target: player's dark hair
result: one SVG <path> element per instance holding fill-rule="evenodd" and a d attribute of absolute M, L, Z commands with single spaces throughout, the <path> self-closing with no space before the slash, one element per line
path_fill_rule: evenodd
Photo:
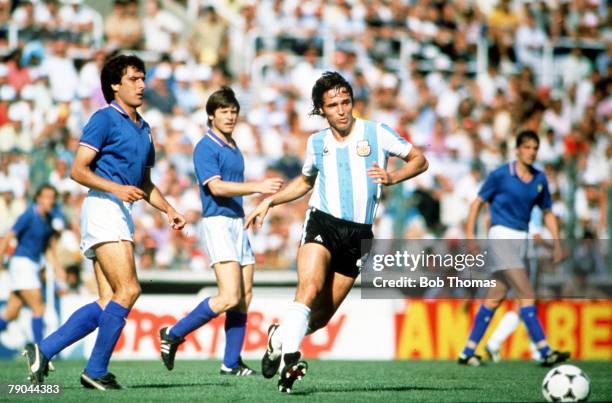
<path fill-rule="evenodd" d="M 54 193 L 54 197 L 57 197 L 58 193 L 56 189 L 51 185 L 47 183 L 45 183 L 40 186 L 37 189 L 35 193 L 33 198 L 35 202 L 36 202 L 39 197 L 45 189 L 49 189 L 53 191 Z"/>
<path fill-rule="evenodd" d="M 323 97 L 326 92 L 331 89 L 340 89 L 344 88 L 349 94 L 352 102 L 354 101 L 353 90 L 350 84 L 337 72 L 327 71 L 317 80 L 313 87 L 311 96 L 313 108 L 309 114 L 323 116 L 322 107 L 323 109 Z"/>
<path fill-rule="evenodd" d="M 206 111 L 208 116 L 213 116 L 216 110 L 221 108 L 225 108 L 233 106 L 237 107 L 237 112 L 240 113 L 240 106 L 234 92 L 231 88 L 227 86 L 223 86 L 218 90 L 212 93 L 208 99 L 206 105 Z M 208 126 L 210 127 L 212 123 L 211 123 L 210 118 L 207 122 Z"/>
<path fill-rule="evenodd" d="M 119 84 L 122 78 L 126 73 L 128 67 L 132 67 L 142 73 L 146 73 L 144 62 L 138 57 L 134 55 L 119 55 L 111 58 L 105 62 L 101 72 L 101 85 L 104 97 L 108 104 L 115 99 L 114 91 L 111 86 L 113 84 Z"/>
<path fill-rule="evenodd" d="M 539 137 L 533 130 L 521 130 L 517 136 L 516 141 L 516 146 L 517 148 L 527 141 L 530 140 L 534 140 L 539 147 L 540 142 Z"/>

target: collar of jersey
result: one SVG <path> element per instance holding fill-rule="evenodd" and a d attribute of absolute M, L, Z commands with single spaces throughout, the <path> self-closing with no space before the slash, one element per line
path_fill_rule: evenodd
<path fill-rule="evenodd" d="M 216 135 L 213 131 L 209 129 L 207 132 L 207 135 L 216 143 L 220 146 L 222 147 L 225 146 L 232 149 L 236 148 L 232 146 L 224 140 Z"/>
<path fill-rule="evenodd" d="M 127 113 L 116 100 L 112 100 L 114 101 L 111 101 L 110 106 L 116 110 L 124 116 L 129 118 L 129 116 Z M 138 116 L 140 120 L 140 128 L 143 126 L 144 122 L 143 118 L 137 113 Z"/>
<path fill-rule="evenodd" d="M 516 160 L 509 162 L 509 167 L 510 175 L 513 176 L 517 177 L 522 183 L 526 184 L 530 184 L 535 178 L 535 169 L 529 165 L 528 170 L 529 168 L 531 175 L 532 173 L 532 178 L 530 181 L 526 182 L 521 178 L 519 177 L 516 169 L 516 165 L 517 161 Z"/>
<path fill-rule="evenodd" d="M 331 127 L 328 129 L 331 137 L 334 143 L 336 148 L 341 149 L 346 147 L 353 142 L 357 136 L 356 132 L 361 129 L 356 126 L 363 124 L 361 119 L 354 117 L 354 124 L 350 134 L 349 134 L 345 140 L 341 142 L 336 139 L 332 131 Z"/>

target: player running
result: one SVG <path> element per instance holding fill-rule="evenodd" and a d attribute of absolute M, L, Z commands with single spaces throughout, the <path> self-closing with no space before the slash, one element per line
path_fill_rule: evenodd
<path fill-rule="evenodd" d="M 305 335 L 325 326 L 336 311 L 350 290 L 360 271 L 361 241 L 373 238 L 372 225 L 383 186 L 397 184 L 427 170 L 428 164 L 423 154 L 385 124 L 354 118 L 353 113 L 353 90 L 349 83 L 337 72 L 326 72 L 317 81 L 312 90 L 313 113 L 326 119 L 330 127 L 310 136 L 307 145 L 307 153 L 301 175 L 276 194 L 263 200 L 247 218 L 245 226 L 260 225 L 270 208 L 300 198 L 314 188 L 304 223 L 302 239 L 297 258 L 298 283 L 294 301 L 285 312 L 279 324 L 271 325 L 268 332 L 268 348 L 262 360 L 262 374 L 270 379 L 281 369 L 278 385 L 279 392 L 290 393 L 294 382 L 306 374 L 307 364 L 301 358 L 299 349 Z M 398 170 L 386 171 L 389 156 L 399 157 L 406 162 Z"/>
<path fill-rule="evenodd" d="M 495 287 L 488 289 L 485 299 L 476 315 L 470 335 L 458 360 L 459 364 L 475 366 L 481 365 L 481 357 L 475 354 L 475 350 L 486 330 L 496 309 L 505 298 L 511 288 L 520 302 L 520 315 L 528 331 L 530 337 L 542 357 L 542 366 L 550 366 L 568 359 L 570 353 L 551 350 L 548 344 L 537 315 L 535 303 L 535 293 L 529 279 L 523 260 L 527 251 L 528 233 L 528 226 L 533 206 L 538 205 L 544 213 L 544 223 L 553 236 L 553 260 L 558 263 L 562 257 L 562 253 L 557 222 L 551 210 L 552 203 L 545 174 L 533 167 L 539 146 L 539 138 L 533 130 L 524 130 L 519 133 L 516 140 L 516 152 L 517 160 L 502 166 L 491 173 L 486 179 L 480 190 L 478 197 L 471 204 L 467 222 L 466 237 L 473 240 L 475 224 L 479 209 L 485 202 L 489 204 L 491 226 L 488 238 L 500 240 L 491 242 L 491 269 L 498 280 Z"/>
<path fill-rule="evenodd" d="M 193 159 L 202 202 L 201 241 L 214 269 L 217 280 L 218 292 L 216 296 L 204 299 L 194 310 L 170 328 L 165 327 L 160 330 L 160 353 L 164 364 L 168 370 L 173 370 L 176 351 L 186 336 L 222 313 L 226 313 L 225 323 L 226 343 L 224 358 L 220 371 L 222 375 L 246 376 L 256 374 L 240 358 L 247 321 L 247 310 L 251 300 L 255 258 L 246 232 L 243 228 L 244 216 L 242 196 L 258 193 L 269 194 L 277 192 L 284 182 L 279 178 L 270 178 L 260 182 L 244 182 L 244 159 L 232 136 L 239 114 L 240 106 L 231 88 L 224 87 L 210 95 L 206 105 L 209 129 L 195 147 Z"/>
<path fill-rule="evenodd" d="M 52 265 L 56 271 L 61 270 L 55 254 L 56 234 L 63 229 L 63 217 L 55 205 L 57 194 L 56 189 L 46 183 L 38 189 L 34 196 L 34 203 L 25 210 L 18 218 L 13 226 L 0 241 L 0 271 L 3 267 L 4 255 L 12 239 L 17 238 L 17 245 L 10 261 L 8 270 L 11 284 L 11 291 L 4 311 L 0 317 L 0 333 L 7 328 L 9 322 L 16 319 L 24 304 L 28 306 L 32 313 L 31 327 L 34 342 L 38 343 L 42 340 L 44 327 L 43 316 L 45 309 L 39 276 L 43 255 L 47 263 Z"/>
<path fill-rule="evenodd" d="M 114 375 L 108 371 L 109 360 L 130 311 L 140 294 L 140 287 L 135 269 L 132 208 L 134 202 L 143 199 L 166 214 L 171 227 L 179 231 L 185 224 L 185 219 L 166 200 L 151 180 L 150 172 L 155 160 L 155 151 L 149 126 L 136 110 L 143 102 L 145 70 L 143 61 L 135 56 L 119 55 L 106 62 L 101 73 L 101 86 L 108 106 L 97 111 L 85 126 L 71 171 L 71 178 L 90 189 L 81 209 L 81 250 L 85 256 L 93 261 L 99 296 L 98 300 L 80 308 L 55 332 L 37 344 L 29 345 L 26 349 L 30 378 L 33 383 L 42 383 L 46 374 L 45 367 L 50 359 L 65 348 L 98 328 L 98 333 L 92 353 L 80 379 L 82 385 L 87 388 L 102 390 L 121 388 Z"/>

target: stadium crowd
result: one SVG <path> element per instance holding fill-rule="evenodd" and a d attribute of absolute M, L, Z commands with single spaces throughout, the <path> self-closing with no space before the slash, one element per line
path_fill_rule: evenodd
<path fill-rule="evenodd" d="M 135 207 L 138 269 L 208 270 L 207 259 L 196 240 L 200 206 L 192 161 L 192 148 L 206 130 L 207 117 L 202 105 L 210 93 L 226 83 L 237 92 L 242 109 L 234 137 L 245 157 L 246 181 L 281 175 L 288 179 L 299 175 L 307 137 L 325 123 L 320 117 L 310 116 L 310 88 L 322 71 L 335 69 L 348 79 L 355 91 L 355 113 L 361 117 L 385 122 L 425 151 L 431 169 L 403 186 L 387 188 L 374 231 L 378 238 L 461 237 L 469 205 L 486 173 L 513 157 L 514 133 L 519 126 L 532 127 L 541 135 L 538 163 L 546 172 L 564 237 L 609 238 L 608 197 L 612 168 L 612 6 L 604 0 L 545 1 L 325 0 L 200 1 L 114 0 L 111 13 L 104 16 L 81 0 L 0 0 L 0 46 L 5 53 L 0 69 L 0 234 L 5 232 L 29 203 L 33 189 L 47 181 L 58 189 L 67 225 L 60 238 L 59 261 L 78 280 L 79 250 L 79 210 L 85 190 L 68 176 L 83 126 L 93 112 L 104 105 L 98 74 L 105 58 L 117 52 L 137 52 L 147 60 L 147 87 L 142 114 L 152 128 L 158 156 L 152 179 L 189 222 L 184 232 L 171 231 L 162 214 L 139 202 Z M 259 269 L 293 268 L 307 200 L 274 208 L 265 226 L 252 237 Z M 258 203 L 257 196 L 244 200 L 247 213 Z"/>

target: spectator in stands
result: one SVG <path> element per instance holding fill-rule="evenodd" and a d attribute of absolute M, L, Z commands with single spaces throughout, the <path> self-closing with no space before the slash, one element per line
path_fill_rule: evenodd
<path fill-rule="evenodd" d="M 562 67 L 564 72 L 563 77 L 565 87 L 578 83 L 579 81 L 588 77 L 591 71 L 591 63 L 584 55 L 582 49 L 578 46 L 574 46 L 571 51 L 571 53 L 565 60 Z"/>
<path fill-rule="evenodd" d="M 538 71 L 541 67 L 541 62 L 543 47 L 547 43 L 547 38 L 544 32 L 536 23 L 536 19 L 531 13 L 527 13 L 523 22 L 521 22 L 515 34 L 515 41 L 517 60 L 521 65 L 530 67 L 534 71 Z"/>
<path fill-rule="evenodd" d="M 107 18 L 105 24 L 105 32 L 107 39 L 109 45 L 125 49 L 136 49 L 140 48 L 143 34 L 142 29 L 141 22 L 138 16 L 138 0 L 115 0 L 113 6 L 113 11 Z"/>
<path fill-rule="evenodd" d="M 176 99 L 169 87 L 168 81 L 172 75 L 172 69 L 169 64 L 159 64 L 155 70 L 149 86 L 145 90 L 144 97 L 149 106 L 156 109 L 165 114 L 172 114 L 177 103 Z"/>
<path fill-rule="evenodd" d="M 86 50 L 94 43 L 94 24 L 96 17 L 96 12 L 92 9 L 83 5 L 83 0 L 65 0 L 63 5 L 59 11 L 59 18 L 61 27 L 69 32 L 70 38 L 70 42 L 79 46 Z"/>
<path fill-rule="evenodd" d="M 144 48 L 149 50 L 152 86 L 161 88 L 149 94 L 142 114 L 151 125 L 160 160 L 152 173 L 162 178 L 171 163 L 176 173 L 171 192 L 177 203 L 190 204 L 190 149 L 207 122 L 192 105 L 203 104 L 211 93 L 225 83 L 235 87 L 246 117 L 235 127 L 247 161 L 249 180 L 260 180 L 277 161 L 281 170 L 290 172 L 294 157 L 303 158 L 305 137 L 320 128 L 321 122 L 306 115 L 311 79 L 324 69 L 334 69 L 349 77 L 355 92 L 355 112 L 366 119 L 381 113 L 392 117 L 398 131 L 441 161 L 451 161 L 455 172 L 470 172 L 471 155 L 481 161 L 484 174 L 511 156 L 514 121 L 523 119 L 521 110 L 536 99 L 543 103 L 542 116 L 529 123 L 541 135 L 540 158 L 554 168 L 557 183 L 553 196 L 567 217 L 571 184 L 567 168 L 576 161 L 580 185 L 587 177 L 601 189 L 609 184 L 612 158 L 611 131 L 611 47 L 601 40 L 609 35 L 605 4 L 588 1 L 559 3 L 510 1 L 444 2 L 417 0 L 406 2 L 347 0 L 297 2 L 276 0 L 215 3 L 215 8 L 197 8 L 201 18 L 192 13 L 199 30 L 194 36 L 181 35 L 173 10 L 164 8 L 166 1 L 144 0 L 142 27 L 134 0 L 114 0 L 116 10 L 99 23 L 109 35 L 87 60 L 88 45 L 76 52 L 72 37 L 56 34 L 57 28 L 77 19 L 87 6 L 80 0 L 21 1 L 9 21 L 19 28 L 17 46 L 4 54 L 22 49 L 23 57 L 13 59 L 21 75 L 30 74 L 30 85 L 21 82 L 0 63 L 0 131 L 12 133 L 0 137 L 0 147 L 11 168 L 5 175 L 10 189 L 11 210 L 23 205 L 24 189 L 49 180 L 58 158 L 70 163 L 80 127 L 92 109 L 104 105 L 98 83 L 100 68 L 109 49 L 138 46 L 138 37 L 144 38 Z M 410 233 L 433 233 L 429 227 L 416 225 L 420 218 L 415 209 L 401 208 L 414 193 L 414 186 L 383 200 L 397 234 Z M 458 220 L 445 204 L 455 196 L 456 186 L 442 186 L 426 174 L 419 180 L 420 192 L 440 202 L 441 221 L 453 224 Z M 544 64 L 526 61 L 524 51 L 537 57 L 539 50 L 529 47 L 536 38 L 538 47 L 548 39 L 555 50 L 550 73 Z M 301 224 L 301 214 L 288 206 L 289 227 Z M 587 188 L 579 186 L 575 199 L 581 210 L 585 204 Z M 10 1 L 0 0 L 0 46 L 9 42 L 2 28 L 2 7 Z M 330 56 L 322 41 L 324 31 L 326 40 L 336 42 L 336 53 Z M 476 49 L 482 43 L 489 44 L 490 52 L 479 60 Z M 178 258 L 171 247 L 165 259 L 168 265 Z M 63 195 L 78 205 L 79 192 Z M 37 143 L 30 153 L 23 154 L 32 138 Z M 394 38 L 404 33 L 408 38 L 400 45 Z M 400 50 L 411 59 L 402 65 Z M 155 52 L 169 51 L 173 54 L 158 57 Z M 188 239 L 176 243 L 189 248 Z M 141 215 L 152 222 L 150 211 Z M 16 127 L 27 136 L 14 135 Z M 17 143 L 20 155 L 11 153 Z M 607 200 L 600 209 L 607 211 Z M 62 36 L 64 45 L 55 42 Z M 46 26 L 53 35 L 43 32 Z"/>
<path fill-rule="evenodd" d="M 488 17 L 488 22 L 489 36 L 492 42 L 489 51 L 490 62 L 497 65 L 502 62 L 507 63 L 515 60 L 514 52 L 512 47 L 514 40 L 514 34 L 519 22 L 519 17 L 517 12 L 511 8 L 511 0 L 500 0 Z"/>
<path fill-rule="evenodd" d="M 227 57 L 228 49 L 228 24 L 217 12 L 213 6 L 206 6 L 201 9 L 199 16 L 192 31 L 190 40 L 191 50 L 199 63 L 203 63 L 212 66 L 219 64 L 224 64 Z"/>
<path fill-rule="evenodd" d="M 147 0 L 145 4 L 145 14 L 143 18 L 144 43 L 144 49 L 160 53 L 170 53 L 175 42 L 182 29 L 182 22 L 168 10 L 162 8 L 160 0 Z"/>
<path fill-rule="evenodd" d="M 16 48 L 7 58 L 6 63 L 8 84 L 9 83 L 18 94 L 24 86 L 32 82 L 28 66 L 23 65 L 22 52 L 22 48 Z"/>
<path fill-rule="evenodd" d="M 61 102 L 70 101 L 75 97 L 78 84 L 78 75 L 72 59 L 68 57 L 67 52 L 68 43 L 64 34 L 56 34 L 52 41 L 52 54 L 46 57 L 43 62 L 42 67 L 48 75 L 50 81 L 51 95 L 55 102 Z"/>

